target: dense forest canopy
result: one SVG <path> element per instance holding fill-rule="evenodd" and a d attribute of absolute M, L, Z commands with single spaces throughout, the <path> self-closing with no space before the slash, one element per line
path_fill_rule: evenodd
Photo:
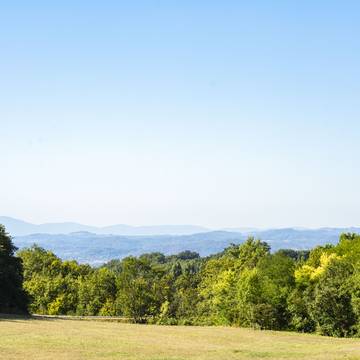
<path fill-rule="evenodd" d="M 0 276 L 1 296 L 0 311 L 4 312 L 11 308 L 24 308 L 24 294 L 21 289 L 21 280 L 29 302 L 28 309 L 31 313 L 48 314 L 126 316 L 137 322 L 168 324 L 228 325 L 280 330 L 293 330 L 303 332 L 315 332 L 325 335 L 344 337 L 360 335 L 360 236 L 355 234 L 342 234 L 337 245 L 318 246 L 309 251 L 280 250 L 272 254 L 267 243 L 251 238 L 240 245 L 231 245 L 222 252 L 205 258 L 190 250 L 169 257 L 161 253 L 151 253 L 140 256 L 111 261 L 98 268 L 79 264 L 75 261 L 63 261 L 51 252 L 35 245 L 19 251 L 14 258 L 14 248 L 4 228 L 0 228 L 1 251 Z M 15 294 L 6 298 L 5 294 Z"/>

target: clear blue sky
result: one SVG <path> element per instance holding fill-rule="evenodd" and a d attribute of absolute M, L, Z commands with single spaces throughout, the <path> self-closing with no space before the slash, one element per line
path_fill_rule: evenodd
<path fill-rule="evenodd" d="M 59 1 L 8 1 L 0 4 L 0 154 L 1 160 L 0 213 L 36 222 L 72 220 L 95 225 L 115 223 L 142 224 L 197 224 L 211 227 L 246 226 L 272 227 L 289 226 L 337 226 L 360 225 L 360 140 L 360 1 Z"/>

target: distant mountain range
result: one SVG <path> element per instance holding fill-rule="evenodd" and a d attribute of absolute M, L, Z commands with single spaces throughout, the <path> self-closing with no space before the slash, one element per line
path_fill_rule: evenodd
<path fill-rule="evenodd" d="M 315 229 L 293 228 L 260 230 L 251 228 L 235 228 L 219 231 L 210 231 L 205 228 L 191 225 L 145 226 L 135 227 L 124 225 L 117 225 L 100 228 L 73 223 L 60 223 L 36 225 L 8 217 L 0 217 L 0 223 L 4 224 L 9 232 L 14 238 L 15 245 L 20 248 L 29 247 L 35 243 L 54 252 L 63 259 L 75 259 L 82 263 L 97 265 L 115 258 L 121 258 L 131 255 L 139 255 L 143 253 L 160 251 L 166 254 L 174 254 L 186 250 L 196 251 L 205 256 L 219 252 L 232 243 L 237 244 L 241 243 L 249 236 L 253 236 L 269 243 L 273 251 L 283 248 L 300 249 L 308 249 L 318 245 L 323 245 L 327 243 L 334 244 L 338 241 L 340 234 L 344 232 L 353 232 L 360 233 L 360 228 L 325 228 Z"/>
<path fill-rule="evenodd" d="M 5 216 L 0 216 L 0 224 L 4 225 L 9 233 L 14 236 L 23 236 L 37 233 L 56 234 L 69 234 L 73 232 L 79 232 L 84 231 L 99 234 L 128 235 L 183 235 L 197 233 L 207 232 L 210 230 L 202 226 L 188 225 L 167 225 L 145 226 L 134 226 L 119 224 L 102 227 L 90 226 L 72 222 L 54 223 L 34 224 L 17 219 Z"/>

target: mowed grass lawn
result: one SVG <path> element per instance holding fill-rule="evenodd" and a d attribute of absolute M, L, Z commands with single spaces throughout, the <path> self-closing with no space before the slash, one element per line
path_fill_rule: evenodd
<path fill-rule="evenodd" d="M 284 332 L 260 331 L 239 328 L 219 327 L 163 326 L 126 324 L 110 322 L 53 319 L 49 320 L 31 319 L 1 319 L 0 324 L 0 360 L 65 360 L 120 359 L 172 360 L 189 359 L 207 360 L 216 359 L 354 359 L 360 359 L 360 339 L 341 339 Z"/>

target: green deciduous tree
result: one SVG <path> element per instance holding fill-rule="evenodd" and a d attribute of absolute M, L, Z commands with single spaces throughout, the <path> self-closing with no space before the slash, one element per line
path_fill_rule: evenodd
<path fill-rule="evenodd" d="M 23 275 L 23 269 L 21 259 L 14 256 L 16 249 L 17 248 L 13 245 L 11 237 L 7 234 L 4 226 L 0 225 L 0 312 L 7 313 L 23 313 L 27 312 L 27 297 L 22 287 Z"/>

